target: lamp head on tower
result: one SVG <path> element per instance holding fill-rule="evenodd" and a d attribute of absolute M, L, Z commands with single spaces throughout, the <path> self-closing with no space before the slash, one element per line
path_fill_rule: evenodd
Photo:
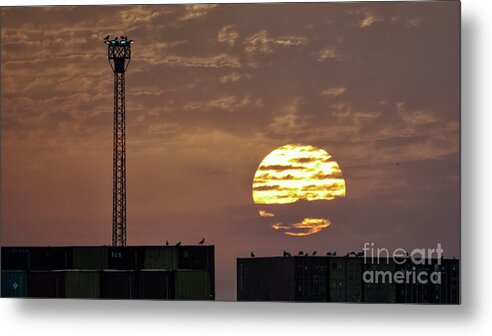
<path fill-rule="evenodd" d="M 108 47 L 108 59 L 112 69 L 116 73 L 124 73 L 128 67 L 131 57 L 131 46 L 134 42 L 134 40 L 129 40 L 126 35 L 119 38 L 117 36 L 112 39 L 110 38 L 110 34 L 104 38 L 104 42 Z"/>

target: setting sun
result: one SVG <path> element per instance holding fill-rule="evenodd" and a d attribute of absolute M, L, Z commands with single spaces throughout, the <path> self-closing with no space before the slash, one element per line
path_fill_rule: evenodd
<path fill-rule="evenodd" d="M 255 174 L 253 184 L 253 199 L 255 204 L 266 206 L 282 207 L 291 204 L 295 207 L 299 204 L 298 201 L 329 201 L 336 198 L 345 197 L 346 193 L 345 181 L 339 166 L 325 150 L 309 145 L 289 144 L 277 148 L 263 159 Z M 277 220 L 277 212 L 280 208 L 268 211 L 264 208 L 257 211 L 262 219 L 268 221 L 273 229 L 283 231 L 285 235 L 299 237 L 308 236 L 317 233 L 331 225 L 331 221 L 325 218 L 313 217 L 311 213 L 306 213 L 297 221 L 291 218 L 287 220 Z"/>
<path fill-rule="evenodd" d="M 338 165 L 326 151 L 309 145 L 288 144 L 278 148 L 265 157 L 255 174 L 253 184 L 253 199 L 256 204 L 282 204 L 293 203 L 299 200 L 313 201 L 318 200 L 331 200 L 337 197 L 344 197 L 346 192 L 344 179 Z"/>

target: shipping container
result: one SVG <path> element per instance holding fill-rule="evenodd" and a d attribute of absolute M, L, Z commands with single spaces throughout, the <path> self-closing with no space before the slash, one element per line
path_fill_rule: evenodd
<path fill-rule="evenodd" d="M 28 247 L 1 247 L 1 266 L 2 270 L 26 270 L 24 271 L 30 270 L 31 256 L 31 249 Z"/>
<path fill-rule="evenodd" d="M 152 247 L 143 247 L 144 259 L 144 269 L 164 269 L 173 270 L 177 269 L 177 246 L 154 246 Z"/>
<path fill-rule="evenodd" d="M 329 297 L 329 302 L 346 302 L 346 279 L 345 258 L 339 257 L 329 258 L 328 263 L 328 275 Z"/>
<path fill-rule="evenodd" d="M 214 246 L 177 246 L 178 262 L 178 269 L 182 270 L 183 269 L 204 270 L 211 271 L 214 269 Z"/>
<path fill-rule="evenodd" d="M 296 296 L 295 269 L 295 262 L 294 258 L 237 258 L 237 301 L 294 301 Z"/>
<path fill-rule="evenodd" d="M 362 302 L 362 285 L 363 281 L 362 277 L 363 271 L 363 258 L 347 258 L 345 262 L 346 274 L 346 302 Z"/>
<path fill-rule="evenodd" d="M 29 273 L 28 290 L 28 297 L 51 298 L 61 298 L 65 297 L 65 271 L 33 271 Z"/>
<path fill-rule="evenodd" d="M 26 271 L 5 271 L 1 270 L 1 297 L 27 297 L 28 293 L 28 276 Z"/>
<path fill-rule="evenodd" d="M 295 260 L 295 272 L 296 290 L 295 301 L 313 302 L 324 302 L 328 300 L 328 291 L 327 280 L 328 276 L 327 271 L 328 264 L 326 258 L 320 257 L 296 257 L 292 258 Z"/>
<path fill-rule="evenodd" d="M 368 272 L 367 279 L 369 282 L 363 282 L 363 301 L 373 303 L 392 303 L 396 302 L 396 298 L 397 292 L 396 283 L 393 282 L 393 278 L 394 274 L 397 270 L 397 266 L 393 260 L 380 259 L 382 260 L 364 263 L 364 272 Z"/>
<path fill-rule="evenodd" d="M 133 247 L 108 247 L 108 269 L 115 270 L 136 270 L 143 267 L 143 253 L 139 251 L 143 251 L 143 248 Z"/>
<path fill-rule="evenodd" d="M 100 283 L 100 271 L 90 270 L 73 270 L 65 272 L 65 298 L 100 298 L 101 294 Z"/>
<path fill-rule="evenodd" d="M 114 271 L 109 270 L 101 272 L 101 298 L 114 299 L 138 299 L 138 289 L 136 271 Z"/>
<path fill-rule="evenodd" d="M 73 256 L 73 260 L 72 265 L 73 269 L 101 270 L 108 268 L 108 247 L 74 247 L 72 251 Z"/>
<path fill-rule="evenodd" d="M 174 299 L 175 293 L 174 284 L 174 280 L 175 272 L 167 270 L 142 270 L 138 272 L 138 298 L 141 299 L 167 300 Z"/>
<path fill-rule="evenodd" d="M 212 294 L 210 277 L 210 273 L 206 271 L 196 270 L 191 270 L 187 271 L 175 271 L 175 300 L 210 300 L 214 299 Z"/>
<path fill-rule="evenodd" d="M 61 270 L 68 269 L 72 268 L 72 248 L 68 247 L 35 247 L 31 249 L 31 253 L 30 270 Z"/>

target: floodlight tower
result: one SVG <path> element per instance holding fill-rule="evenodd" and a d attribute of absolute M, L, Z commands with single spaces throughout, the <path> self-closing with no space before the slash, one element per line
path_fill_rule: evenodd
<path fill-rule="evenodd" d="M 131 45 L 134 41 L 128 40 L 126 36 L 116 37 L 112 39 L 108 36 L 104 39 L 104 43 L 108 46 L 108 60 L 114 73 L 114 111 L 113 156 L 113 204 L 112 227 L 112 246 L 126 246 L 126 161 L 125 116 L 125 72 L 129 64 L 131 57 Z"/>

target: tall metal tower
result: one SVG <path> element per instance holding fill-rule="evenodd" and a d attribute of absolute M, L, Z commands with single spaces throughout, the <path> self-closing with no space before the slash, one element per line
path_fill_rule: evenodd
<path fill-rule="evenodd" d="M 126 36 L 116 37 L 112 39 L 108 36 L 103 40 L 108 47 L 108 59 L 111 67 L 114 73 L 114 122 L 113 145 L 113 204 L 112 227 L 112 246 L 126 246 L 126 161 L 125 116 L 125 72 L 129 64 L 131 57 L 131 45 L 134 41 L 128 40 Z"/>

